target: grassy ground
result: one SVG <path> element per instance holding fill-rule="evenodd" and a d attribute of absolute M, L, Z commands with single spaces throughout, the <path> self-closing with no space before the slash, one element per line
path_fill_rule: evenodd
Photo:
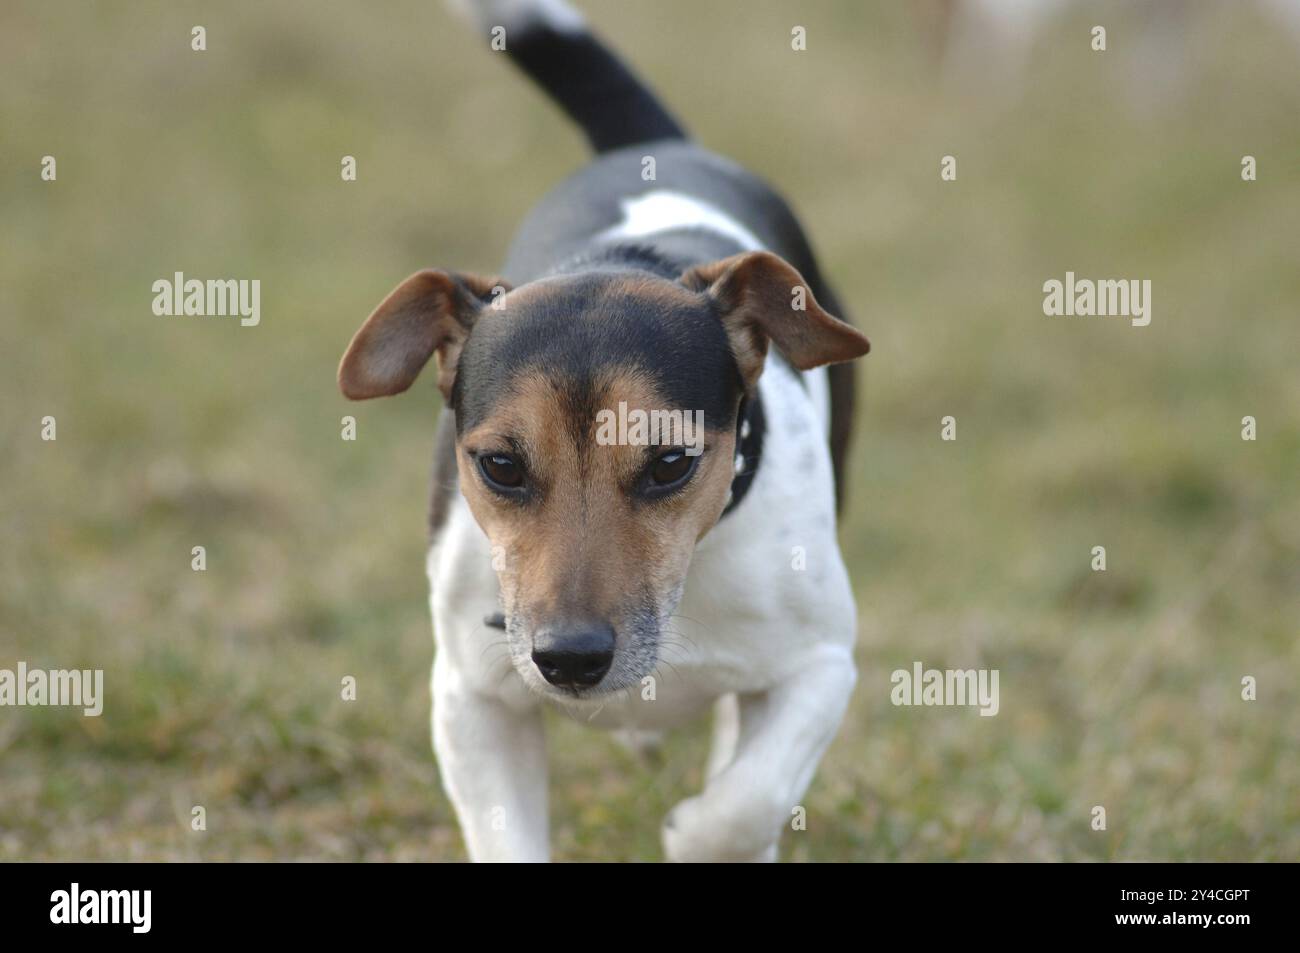
<path fill-rule="evenodd" d="M 905 4 L 691 4 L 602 3 L 591 15 L 708 143 L 778 182 L 802 214 L 830 274 L 872 338 L 844 545 L 861 604 L 860 689 L 807 801 L 809 829 L 785 839 L 792 859 L 1300 859 L 1300 376 L 1297 372 L 1300 62 L 1288 37 L 1240 3 L 1193 3 L 1189 69 L 1176 92 L 1150 104 L 1120 4 L 1067 16 L 1037 41 L 1021 85 L 998 87 L 980 73 L 937 81 L 921 17 Z M 353 329 L 396 280 L 425 265 L 491 270 L 528 205 L 584 157 L 579 139 L 538 96 L 432 3 L 17 3 L 0 11 L 0 468 L 0 665 L 103 668 L 108 699 L 98 720 L 53 708 L 0 709 L 0 859 L 460 859 L 464 852 L 429 751 L 427 670 L 432 655 L 422 565 L 424 506 L 436 393 L 428 381 L 400 400 L 348 407 L 334 388 L 334 367 Z M 700 783 L 703 733 L 674 737 L 661 768 L 646 767 L 601 736 L 554 719 L 552 820 L 558 858 L 657 859 L 659 818 Z M 1065 273 L 1153 280 L 1153 323 L 1044 317 L 1041 284 Z M 152 281 L 173 274 L 260 278 L 262 325 L 152 315 Z M 912 664 L 1000 669 L 1001 713 L 892 707 L 889 672 Z M 1091 23 L 1110 25 L 1110 52 L 1088 51 Z M 958 181 L 939 182 L 939 156 L 958 156 Z M 789 51 L 791 24 L 808 27 L 808 52 Z M 1259 157 L 1259 182 L 1239 180 L 1245 153 Z M 359 440 L 339 440 L 342 414 L 357 415 Z M 208 27 L 208 52 L 188 49 L 194 23 Z M 358 157 L 359 181 L 340 181 L 342 155 Z M 957 417 L 958 441 L 939 441 L 939 419 Z M 1108 571 L 1089 570 L 1092 546 L 1107 546 Z M 1258 701 L 1240 700 L 1241 676 L 1258 678 Z M 190 831 L 191 806 L 207 808 L 207 832 Z M 1245 414 L 1259 418 L 1257 442 L 1238 436 Z M 57 182 L 39 180 L 44 154 L 57 157 Z M 38 439 L 43 416 L 57 417 L 57 442 Z M 207 547 L 207 572 L 190 571 L 194 545 Z M 1092 806 L 1107 807 L 1107 831 L 1090 829 Z M 344 675 L 358 679 L 357 701 L 339 699 Z"/>

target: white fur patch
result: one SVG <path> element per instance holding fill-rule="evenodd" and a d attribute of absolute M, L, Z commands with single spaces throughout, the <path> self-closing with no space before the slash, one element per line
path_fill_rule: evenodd
<path fill-rule="evenodd" d="M 655 190 L 621 202 L 623 221 L 601 233 L 597 239 L 612 240 L 647 237 L 665 231 L 686 228 L 700 228 L 722 235 L 736 242 L 746 251 L 762 250 L 764 246 L 756 236 L 737 221 L 718 208 L 700 199 L 681 193 L 668 190 Z"/>

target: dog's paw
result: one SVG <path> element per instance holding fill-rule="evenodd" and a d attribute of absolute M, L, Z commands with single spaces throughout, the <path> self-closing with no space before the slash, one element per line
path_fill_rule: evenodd
<path fill-rule="evenodd" d="M 682 801 L 669 813 L 662 826 L 662 839 L 666 859 L 671 862 L 697 863 L 702 862 L 775 862 L 777 858 L 777 835 L 765 821 L 749 810 L 731 811 L 717 810 L 717 803 L 704 796 L 696 796 Z"/>

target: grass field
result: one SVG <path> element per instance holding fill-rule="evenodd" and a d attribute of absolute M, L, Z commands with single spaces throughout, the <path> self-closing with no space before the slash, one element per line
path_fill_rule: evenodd
<path fill-rule="evenodd" d="M 828 273 L 870 336 L 844 546 L 860 603 L 859 690 L 807 800 L 809 830 L 785 836 L 784 855 L 795 860 L 1300 860 L 1300 57 L 1291 38 L 1243 2 L 1190 3 L 1187 72 L 1158 103 L 1134 95 L 1150 65 L 1133 52 L 1138 24 L 1118 2 L 1074 10 L 1043 32 L 1013 90 L 980 76 L 940 79 L 915 4 L 704 3 L 587 3 L 591 17 L 707 143 L 776 182 L 804 218 Z M 395 282 L 424 265 L 491 271 L 528 205 L 585 158 L 580 138 L 539 95 L 433 2 L 83 3 L 15 0 L 0 10 L 0 667 L 103 668 L 107 698 L 99 719 L 60 708 L 0 709 L 0 859 L 462 859 L 465 855 L 429 749 L 424 511 L 437 394 L 429 379 L 396 400 L 349 406 L 335 390 L 334 368 L 353 330 Z M 704 731 L 672 737 L 661 766 L 645 765 L 601 735 L 552 719 L 552 825 L 558 859 L 656 860 L 660 818 L 701 783 Z M 1065 274 L 1152 279 L 1152 322 L 1043 316 L 1042 283 Z M 917 660 L 936 668 L 998 668 L 1001 712 L 892 706 L 888 674 Z M 153 316 L 151 282 L 174 274 L 261 279 L 261 321 Z M 1108 24 L 1110 50 L 1088 50 L 1091 24 Z M 808 51 L 789 50 L 794 23 L 808 27 Z M 942 155 L 958 157 L 957 181 L 939 181 Z M 192 25 L 207 26 L 207 52 L 190 51 Z M 1240 180 L 1244 154 L 1258 157 L 1259 181 Z M 358 181 L 341 181 L 341 156 L 357 156 Z M 357 416 L 358 440 L 340 440 L 342 415 Z M 958 440 L 939 440 L 944 415 L 957 417 Z M 57 157 L 57 180 L 40 180 L 43 155 Z M 1244 415 L 1258 418 L 1258 440 L 1240 439 Z M 1107 547 L 1107 572 L 1090 570 L 1095 545 Z M 1258 679 L 1258 700 L 1240 699 L 1244 675 Z M 39 439 L 44 416 L 57 418 L 57 441 Z M 357 701 L 339 699 L 345 675 L 357 678 Z M 206 808 L 207 831 L 191 831 L 192 806 Z M 207 571 L 190 570 L 195 545 L 207 547 Z M 1107 830 L 1091 830 L 1092 806 L 1107 808 Z"/>

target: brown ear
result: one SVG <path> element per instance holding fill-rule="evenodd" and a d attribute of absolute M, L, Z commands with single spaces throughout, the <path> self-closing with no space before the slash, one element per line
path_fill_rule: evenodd
<path fill-rule="evenodd" d="M 479 312 L 494 295 L 510 290 L 500 279 L 426 269 L 409 277 L 388 295 L 355 334 L 337 370 L 340 390 L 353 401 L 401 393 L 410 387 L 432 354 L 437 353 L 438 385 L 445 399 L 449 400 L 459 353 Z"/>
<path fill-rule="evenodd" d="M 868 339 L 850 325 L 830 315 L 819 306 L 799 272 L 775 254 L 753 251 L 689 269 L 680 279 L 687 287 L 706 293 L 717 303 L 746 387 L 753 386 L 762 370 L 769 340 L 779 348 L 796 368 L 806 370 L 827 364 L 848 361 L 868 353 L 870 346 Z"/>

